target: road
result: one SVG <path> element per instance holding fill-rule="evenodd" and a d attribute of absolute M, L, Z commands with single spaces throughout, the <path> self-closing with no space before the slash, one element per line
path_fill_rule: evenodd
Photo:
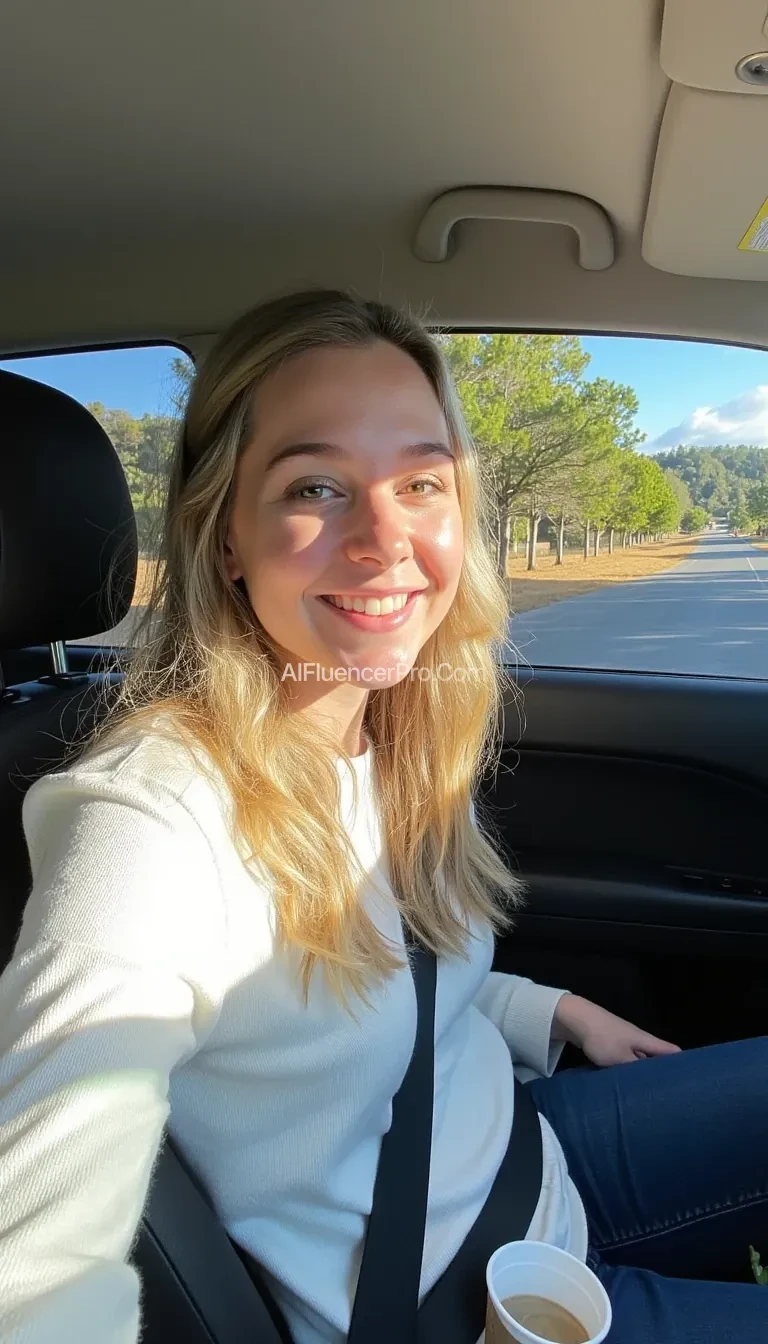
<path fill-rule="evenodd" d="M 515 617 L 510 624 L 511 657 L 534 666 L 565 666 L 610 670 L 655 671 L 768 679 L 768 552 L 721 531 L 705 535 L 689 559 L 653 578 L 616 584 L 583 596 L 566 599 Z"/>

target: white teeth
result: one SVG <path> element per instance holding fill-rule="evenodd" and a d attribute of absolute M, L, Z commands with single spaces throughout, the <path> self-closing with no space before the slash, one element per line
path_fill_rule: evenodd
<path fill-rule="evenodd" d="M 402 593 L 381 599 L 371 598 L 367 599 L 350 597 L 341 595 L 333 595 L 329 598 L 337 607 L 346 610 L 352 610 L 372 616 L 380 616 L 387 615 L 400 610 L 405 606 L 408 600 L 408 593 Z"/>

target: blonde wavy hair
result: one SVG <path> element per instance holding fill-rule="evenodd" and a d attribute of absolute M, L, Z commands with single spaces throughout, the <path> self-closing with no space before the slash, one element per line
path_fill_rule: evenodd
<path fill-rule="evenodd" d="M 125 732 L 163 732 L 188 745 L 211 766 L 231 796 L 234 837 L 244 861 L 268 873 L 280 937 L 299 951 L 305 991 L 318 962 L 341 999 L 351 990 L 367 998 L 367 987 L 403 964 L 391 945 L 380 936 L 359 898 L 360 874 L 340 814 L 340 780 L 334 757 L 351 760 L 325 728 L 290 710 L 275 646 L 250 607 L 243 585 L 228 579 L 223 556 L 237 463 L 250 439 L 254 393 L 282 362 L 319 346 L 358 347 L 385 340 L 411 356 L 426 376 L 443 410 L 456 457 L 456 482 L 465 536 L 465 556 L 455 601 L 417 658 L 418 675 L 369 691 L 363 727 L 369 740 L 389 879 L 406 926 L 436 953 L 465 955 L 472 920 L 506 928 L 521 887 L 469 813 L 478 775 L 498 764 L 505 671 L 498 655 L 509 615 L 507 593 L 490 555 L 484 525 L 489 500 L 442 350 L 419 322 L 394 308 L 334 290 L 311 290 L 270 300 L 242 316 L 218 340 L 194 378 L 172 466 L 157 572 L 139 642 L 118 697 L 91 742 L 91 749 Z M 441 665 L 464 669 L 462 680 L 439 672 Z"/>

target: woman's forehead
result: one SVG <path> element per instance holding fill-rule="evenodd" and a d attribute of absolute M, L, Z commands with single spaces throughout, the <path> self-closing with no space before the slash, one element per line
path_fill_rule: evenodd
<path fill-rule="evenodd" d="M 382 341 L 370 346 L 346 348 L 331 347 L 307 351 L 287 361 L 266 378 L 254 394 L 252 428 L 255 437 L 277 442 L 329 440 L 361 433 L 371 435 L 396 433 L 415 442 L 447 440 L 447 428 L 443 412 L 434 390 L 418 364 L 404 352 Z"/>

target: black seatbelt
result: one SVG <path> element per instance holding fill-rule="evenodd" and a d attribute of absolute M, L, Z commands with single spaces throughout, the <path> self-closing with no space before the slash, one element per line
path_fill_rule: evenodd
<path fill-rule="evenodd" d="M 512 1133 L 506 1152 L 486 1202 L 453 1260 L 422 1302 L 419 1312 L 418 1344 L 475 1344 L 483 1330 L 486 1311 L 486 1265 L 495 1250 L 507 1242 L 525 1239 L 539 1200 L 542 1178 L 542 1141 L 539 1114 L 528 1089 L 516 1079 Z"/>
<path fill-rule="evenodd" d="M 172 1339 L 184 1340 L 184 1344 L 292 1344 L 286 1327 L 284 1333 L 267 1292 L 254 1290 L 253 1264 L 242 1263 L 232 1251 L 237 1249 L 212 1209 L 209 1197 L 168 1138 L 160 1154 L 153 1173 L 140 1236 L 130 1257 L 141 1277 L 141 1344 L 166 1344 Z"/>
<path fill-rule="evenodd" d="M 434 1089 L 434 1023 L 437 970 L 434 955 L 418 947 L 411 952 L 419 1019 L 413 1056 L 401 1087 L 393 1101 L 392 1124 L 382 1143 L 368 1228 L 347 1344 L 475 1344 L 484 1327 L 486 1304 L 485 1272 L 488 1260 L 501 1244 L 526 1237 L 540 1195 L 542 1174 L 542 1142 L 539 1115 L 529 1091 L 515 1078 L 513 1123 L 510 1141 L 485 1204 L 451 1263 L 417 1309 L 422 1265 L 431 1154 Z"/>
<path fill-rule="evenodd" d="M 375 1183 L 348 1337 L 349 1344 L 418 1344 L 417 1315 L 428 1197 L 434 1094 L 434 1034 L 437 967 L 435 954 L 411 943 L 409 948 L 417 1002 L 417 1025 L 414 1049 L 405 1077 L 392 1102 L 392 1124 L 382 1140 Z"/>
<path fill-rule="evenodd" d="M 418 1307 L 429 1184 L 434 1093 L 434 1033 L 437 966 L 434 954 L 420 947 L 409 947 L 417 1002 L 417 1024 L 414 1051 L 401 1086 L 392 1102 L 392 1122 L 382 1141 L 347 1344 L 475 1344 L 484 1327 L 486 1299 L 485 1272 L 488 1259 L 505 1242 L 525 1238 L 540 1195 L 542 1172 L 542 1145 L 539 1115 L 528 1089 L 515 1080 L 513 1125 L 508 1147 L 485 1204 L 450 1265 Z M 236 1247 L 268 1305 L 271 1319 L 258 1334 L 258 1344 L 291 1338 L 254 1259 L 241 1248 Z"/>

